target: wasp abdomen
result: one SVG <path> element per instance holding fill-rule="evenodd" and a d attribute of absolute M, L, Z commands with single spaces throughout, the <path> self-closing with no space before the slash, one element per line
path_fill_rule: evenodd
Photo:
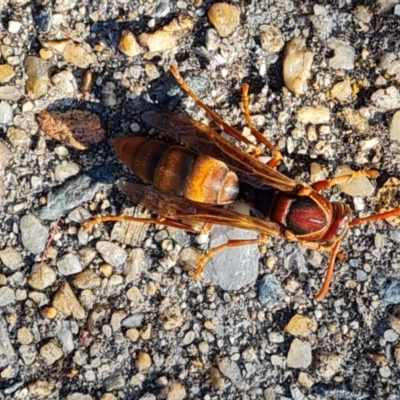
<path fill-rule="evenodd" d="M 124 163 L 137 175 L 144 181 L 153 185 L 160 190 L 180 196 L 195 201 L 210 204 L 228 204 L 233 202 L 237 197 L 239 190 L 238 178 L 234 172 L 230 171 L 226 164 L 212 157 L 202 154 L 198 154 L 182 146 L 178 146 L 155 140 L 147 140 L 142 137 L 119 137 L 113 141 L 118 154 Z"/>

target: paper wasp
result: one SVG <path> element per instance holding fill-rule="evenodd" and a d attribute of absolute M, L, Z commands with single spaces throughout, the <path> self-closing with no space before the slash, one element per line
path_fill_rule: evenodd
<path fill-rule="evenodd" d="M 281 159 L 281 154 L 264 136 L 253 127 L 249 111 L 248 85 L 242 84 L 242 96 L 245 118 L 254 137 L 272 152 L 272 158 L 265 164 L 257 160 L 257 154 L 251 155 L 224 139 L 211 128 L 184 115 L 163 111 L 150 111 L 142 115 L 143 121 L 185 145 L 173 145 L 157 140 L 149 140 L 142 137 L 119 137 L 114 140 L 115 148 L 121 159 L 137 176 L 150 185 L 135 184 L 124 181 L 119 182 L 119 188 L 133 203 L 141 205 L 157 214 L 158 218 L 139 218 L 124 216 L 104 216 L 95 218 L 85 223 L 86 228 L 98 222 L 129 220 L 150 223 L 157 223 L 192 231 L 205 231 L 212 223 L 256 231 L 260 234 L 259 238 L 247 240 L 232 240 L 209 251 L 199 262 L 195 275 L 198 276 L 207 260 L 218 251 L 228 247 L 260 243 L 268 236 L 275 236 L 298 242 L 309 249 L 329 251 L 330 259 L 324 282 L 315 299 L 320 300 L 325 296 L 329 288 L 340 243 L 350 227 L 364 222 L 400 215 L 400 208 L 363 218 L 351 219 L 351 211 L 348 205 L 340 202 L 331 202 L 319 193 L 319 191 L 358 176 L 377 177 L 376 171 L 364 170 L 309 185 L 297 182 L 274 169 Z M 176 67 L 172 66 L 170 71 L 182 89 L 227 133 L 242 142 L 250 144 L 250 140 L 225 122 L 196 96 L 180 75 Z M 256 215 L 244 215 L 223 207 L 235 201 L 239 192 L 239 182 L 254 188 L 253 207 Z M 205 224 L 202 229 L 192 226 L 200 222 Z"/>

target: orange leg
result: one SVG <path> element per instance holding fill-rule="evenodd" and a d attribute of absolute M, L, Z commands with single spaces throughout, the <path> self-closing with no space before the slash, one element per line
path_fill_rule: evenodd
<path fill-rule="evenodd" d="M 343 184 L 347 182 L 351 179 L 363 176 L 367 176 L 372 178 L 376 178 L 378 176 L 378 172 L 374 170 L 361 170 L 359 171 L 354 171 L 354 172 L 329 179 L 316 182 L 311 185 L 314 190 L 319 191 L 323 189 L 331 187 L 335 185 Z"/>
<path fill-rule="evenodd" d="M 92 226 L 101 222 L 121 222 L 125 221 L 138 222 L 153 224 L 159 224 L 189 231 L 201 233 L 207 233 L 210 228 L 207 224 L 200 228 L 193 226 L 188 224 L 182 223 L 173 219 L 163 217 L 151 218 L 143 218 L 135 217 L 124 215 L 118 215 L 116 216 L 101 216 L 95 217 L 87 221 L 83 224 L 83 228 L 86 230 Z"/>
<path fill-rule="evenodd" d="M 262 243 L 266 239 L 266 235 L 262 235 L 256 239 L 251 239 L 245 240 L 243 239 L 229 240 L 225 243 L 212 249 L 198 262 L 196 270 L 194 274 L 194 278 L 198 278 L 201 274 L 205 264 L 211 257 L 219 251 L 227 248 L 232 247 L 247 245 L 256 244 Z"/>
<path fill-rule="evenodd" d="M 205 110 L 211 118 L 221 126 L 222 126 L 223 130 L 240 141 L 248 144 L 252 144 L 251 141 L 244 136 L 237 130 L 222 120 L 218 115 L 199 99 L 197 95 L 193 92 L 184 80 L 180 74 L 176 66 L 170 66 L 169 72 L 172 74 L 183 91 L 196 102 L 196 104 Z M 253 135 L 259 142 L 264 144 L 272 153 L 273 157 L 268 163 L 269 167 L 274 167 L 282 158 L 281 154 L 261 133 L 251 126 L 250 125 L 250 130 Z M 246 99 L 247 103 L 248 103 L 248 98 Z"/>
<path fill-rule="evenodd" d="M 50 235 L 46 243 L 45 248 L 43 252 L 41 257 L 40 266 L 42 266 L 44 262 L 45 257 L 54 237 L 57 231 L 57 229 L 61 216 L 62 215 L 60 215 L 55 222 Z"/>
<path fill-rule="evenodd" d="M 323 299 L 326 295 L 329 289 L 333 274 L 334 270 L 335 262 L 338 252 L 340 244 L 340 241 L 337 241 L 333 246 L 331 251 L 331 255 L 324 281 L 322 286 L 320 290 L 314 297 L 314 299 L 318 301 Z"/>
<path fill-rule="evenodd" d="M 258 131 L 254 127 L 251 118 L 249 108 L 249 101 L 248 94 L 249 86 L 246 82 L 241 85 L 242 93 L 242 99 L 244 115 L 247 123 L 253 135 L 259 142 L 264 144 L 271 152 L 274 156 L 267 163 L 268 167 L 274 168 L 282 158 L 281 152 L 269 141 Z M 258 158 L 258 155 L 251 154 L 254 156 Z"/>
<path fill-rule="evenodd" d="M 349 226 L 353 226 L 366 222 L 371 221 L 388 218 L 391 217 L 399 216 L 400 214 L 400 208 L 399 208 L 381 213 L 370 215 L 372 216 L 357 218 L 353 220 L 349 223 Z"/>

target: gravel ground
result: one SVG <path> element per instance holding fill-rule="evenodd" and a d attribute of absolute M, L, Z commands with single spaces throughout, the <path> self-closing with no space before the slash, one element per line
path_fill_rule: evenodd
<path fill-rule="evenodd" d="M 345 168 L 379 170 L 377 180 L 364 177 L 326 191 L 328 199 L 347 203 L 357 217 L 399 206 L 400 146 L 400 45 L 399 36 L 400 6 L 391 0 L 365 1 L 340 0 L 318 4 L 289 0 L 232 2 L 217 5 L 205 0 L 112 0 L 35 0 L 0 0 L 0 205 L 0 399 L 210 399 L 390 399 L 400 399 L 400 262 L 398 221 L 368 223 L 352 228 L 343 242 L 331 289 L 323 301 L 312 300 L 322 282 L 328 255 L 271 237 L 265 245 L 232 249 L 213 258 L 198 281 L 190 278 L 190 272 L 204 250 L 220 241 L 222 236 L 248 237 L 249 233 L 217 227 L 209 236 L 192 234 L 173 228 L 135 223 L 105 223 L 86 231 L 80 225 L 91 216 L 123 212 L 140 217 L 150 214 L 129 202 L 115 184 L 120 177 L 140 182 L 117 158 L 111 140 L 122 135 L 166 138 L 140 119 L 145 110 L 167 109 L 216 126 L 177 86 L 167 69 L 174 63 L 200 98 L 231 124 L 248 135 L 241 107 L 240 84 L 249 83 L 252 123 L 280 149 L 284 157 L 277 169 L 294 179 L 310 183 L 343 172 Z"/>

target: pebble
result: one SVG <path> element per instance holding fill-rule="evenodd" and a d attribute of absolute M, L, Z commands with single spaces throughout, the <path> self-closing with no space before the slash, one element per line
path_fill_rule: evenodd
<path fill-rule="evenodd" d="M 72 283 L 77 289 L 85 290 L 83 289 L 94 289 L 101 286 L 101 279 L 94 271 L 90 269 L 87 269 L 75 276 L 74 281 L 73 279 Z"/>
<path fill-rule="evenodd" d="M 284 335 L 282 333 L 278 332 L 270 332 L 268 335 L 269 341 L 273 343 L 283 343 L 284 341 Z"/>
<path fill-rule="evenodd" d="M 278 53 L 282 50 L 285 42 L 284 42 L 282 34 L 279 28 L 274 26 L 268 25 L 260 25 L 260 40 L 262 49 L 266 51 L 271 54 Z"/>
<path fill-rule="evenodd" d="M 12 79 L 14 78 L 15 74 L 14 70 L 12 66 L 8 64 L 3 64 L 1 65 L 0 66 L 0 83 L 4 83 L 8 82 Z"/>
<path fill-rule="evenodd" d="M 357 177 L 351 179 L 345 183 L 338 185 L 339 188 L 342 192 L 354 197 L 359 196 L 368 197 L 372 195 L 375 191 L 375 187 L 371 182 L 369 178 L 364 176 L 365 177 Z M 353 171 L 348 165 L 338 166 L 335 172 L 335 176 L 339 176 L 351 173 Z"/>
<path fill-rule="evenodd" d="M 126 337 L 132 342 L 136 342 L 138 341 L 140 336 L 140 332 L 136 329 L 135 328 L 131 328 L 126 331 Z"/>
<path fill-rule="evenodd" d="M 126 297 L 137 306 L 144 301 L 144 298 L 141 292 L 138 287 L 133 286 L 126 291 Z"/>
<path fill-rule="evenodd" d="M 299 37 L 295 37 L 287 44 L 283 64 L 283 77 L 286 87 L 297 95 L 304 95 L 308 90 L 308 81 L 311 76 L 311 68 L 314 55 L 312 51 L 306 48 L 305 40 Z"/>
<path fill-rule="evenodd" d="M 129 254 L 125 263 L 124 268 L 125 282 L 128 283 L 135 281 L 141 276 L 142 272 L 146 270 L 147 266 L 147 258 L 144 250 L 140 248 L 137 248 L 132 250 Z"/>
<path fill-rule="evenodd" d="M 389 87 L 384 89 L 380 89 L 374 92 L 371 96 L 371 101 L 375 107 L 379 110 L 384 113 L 393 110 L 400 109 L 400 94 L 398 89 L 394 86 Z"/>
<path fill-rule="evenodd" d="M 331 379 L 339 372 L 341 368 L 342 358 L 339 356 L 335 354 L 322 354 L 319 356 L 319 360 L 321 363 L 320 373 L 322 377 L 326 380 L 330 380 Z"/>
<path fill-rule="evenodd" d="M 302 341 L 296 338 L 292 341 L 287 358 L 287 364 L 289 368 L 304 369 L 308 368 L 312 362 L 312 354 L 311 345 L 307 342 Z"/>
<path fill-rule="evenodd" d="M 115 396 L 111 393 L 106 393 L 101 396 L 100 400 L 118 400 L 116 396 Z"/>
<path fill-rule="evenodd" d="M 44 360 L 44 361 L 46 365 L 50 365 L 54 364 L 57 360 L 61 358 L 64 354 L 57 341 L 57 340 L 54 339 L 45 344 L 40 348 L 39 353 Z"/>
<path fill-rule="evenodd" d="M 204 267 L 203 272 L 204 279 L 225 290 L 239 290 L 243 287 L 256 281 L 258 274 L 258 261 L 260 255 L 258 245 L 249 245 L 229 248 L 218 252 L 208 261 Z M 258 236 L 256 233 L 251 231 L 223 226 L 218 225 L 214 225 L 209 233 L 210 239 L 210 249 L 225 243 L 228 239 L 252 239 Z M 196 259 L 196 252 L 193 254 Z"/>
<path fill-rule="evenodd" d="M 379 373 L 381 377 L 385 378 L 389 378 L 391 375 L 391 371 L 389 366 L 385 366 L 380 368 L 379 369 Z"/>
<path fill-rule="evenodd" d="M 61 164 L 57 165 L 54 172 L 55 178 L 57 180 L 62 182 L 73 176 L 77 175 L 80 171 L 80 169 L 79 165 L 73 162 L 62 162 Z"/>
<path fill-rule="evenodd" d="M 90 201 L 103 185 L 113 183 L 116 178 L 116 164 L 109 164 L 96 167 L 86 172 L 68 180 L 53 191 L 48 193 L 46 205 L 40 211 L 40 217 L 45 220 L 53 220 L 66 213 L 85 202 Z"/>
<path fill-rule="evenodd" d="M 44 110 L 39 113 L 37 117 L 40 127 L 47 135 L 54 139 L 58 140 L 79 150 L 85 150 L 92 145 L 101 142 L 105 137 L 105 131 L 99 116 L 91 112 L 73 109 L 64 112 L 60 111 L 53 111 L 49 112 Z"/>
<path fill-rule="evenodd" d="M 11 123 L 13 119 L 13 114 L 12 109 L 8 102 L 4 101 L 1 101 L 0 104 L 0 124 L 8 125 L 11 124 Z"/>
<path fill-rule="evenodd" d="M 127 258 L 126 251 L 116 244 L 110 242 L 104 241 L 98 241 L 96 244 L 96 248 L 104 260 L 106 262 L 115 268 L 124 264 Z"/>
<path fill-rule="evenodd" d="M 284 292 L 279 281 L 277 279 L 273 274 L 268 274 L 263 276 L 259 284 L 258 299 L 260 303 L 268 308 L 272 308 L 275 305 L 282 301 L 284 294 Z"/>
<path fill-rule="evenodd" d="M 48 66 L 47 62 L 38 57 L 34 56 L 27 56 L 24 63 L 25 69 L 25 73 L 27 74 L 28 78 L 26 82 L 26 91 L 30 97 L 34 99 L 38 99 L 44 96 L 48 91 L 49 80 L 48 71 Z"/>
<path fill-rule="evenodd" d="M 345 77 L 345 79 L 341 82 L 339 82 L 333 85 L 331 91 L 331 96 L 342 102 L 344 102 L 350 99 L 353 95 L 353 90 L 351 84 L 350 78 L 349 77 Z"/>
<path fill-rule="evenodd" d="M 396 111 L 393 116 L 390 124 L 390 128 L 389 132 L 390 138 L 391 140 L 395 140 L 400 141 L 400 111 Z"/>
<path fill-rule="evenodd" d="M 65 400 L 94 400 L 92 396 L 78 392 L 73 392 L 75 393 L 69 394 L 66 398 L 65 396 Z"/>
<path fill-rule="evenodd" d="M 184 386 L 179 382 L 173 382 L 170 386 L 168 390 L 167 396 L 167 400 L 184 400 L 186 397 L 186 390 Z"/>
<path fill-rule="evenodd" d="M 22 26 L 22 24 L 20 22 L 11 20 L 11 21 L 8 22 L 8 32 L 15 34 L 18 33 Z"/>
<path fill-rule="evenodd" d="M 144 314 L 140 313 L 136 313 L 126 318 L 122 321 L 122 325 L 127 328 L 137 328 L 141 326 L 142 326 L 144 318 Z"/>
<path fill-rule="evenodd" d="M 317 323 L 315 319 L 304 316 L 300 314 L 296 314 L 290 319 L 289 323 L 285 326 L 285 331 L 292 335 L 297 336 L 304 337 L 308 337 L 317 330 Z"/>
<path fill-rule="evenodd" d="M 17 332 L 17 337 L 18 341 L 22 344 L 27 345 L 33 342 L 33 336 L 29 329 L 27 327 L 23 326 L 24 327 L 19 328 Z"/>
<path fill-rule="evenodd" d="M 0 86 L 0 100 L 4 100 L 12 102 L 16 102 L 21 99 L 21 94 L 19 89 L 17 87 L 13 86 L 3 85 L 4 86 Z"/>
<path fill-rule="evenodd" d="M 67 282 L 62 283 L 54 296 L 53 303 L 53 307 L 63 314 L 67 316 L 73 315 L 72 316 L 77 319 L 85 319 L 85 312 L 83 308 L 77 299 L 70 286 Z"/>
<path fill-rule="evenodd" d="M 65 276 L 73 275 L 78 273 L 82 271 L 82 266 L 77 256 L 73 254 L 68 254 L 64 256 L 57 262 L 57 266 L 59 273 Z"/>
<path fill-rule="evenodd" d="M 226 37 L 232 34 L 236 30 L 240 23 L 240 12 L 238 8 L 230 4 L 217 2 L 212 5 L 209 9 L 207 14 L 209 19 L 211 23 L 217 31 L 220 37 Z"/>
<path fill-rule="evenodd" d="M 33 289 L 38 290 L 43 290 L 49 287 L 55 283 L 56 279 L 56 274 L 52 267 L 48 266 L 48 265 L 44 263 L 39 266 L 36 266 L 36 269 L 33 270 L 29 279 L 28 280 L 28 285 L 32 287 Z"/>
<path fill-rule="evenodd" d="M 44 380 L 38 380 L 34 382 L 33 382 L 28 385 L 28 388 L 30 395 L 36 397 L 41 398 L 45 398 L 51 395 L 52 392 L 55 386 L 53 382 L 48 382 Z"/>
<path fill-rule="evenodd" d="M 6 247 L 6 248 L 0 251 L 0 259 L 5 266 L 9 269 L 13 271 L 17 270 L 21 265 L 22 264 L 22 260 L 21 253 L 16 250 L 15 248 L 11 247 Z"/>
<path fill-rule="evenodd" d="M 52 23 L 52 9 L 49 7 L 38 7 L 33 15 L 33 18 L 35 23 L 38 30 L 43 33 L 47 33 L 50 31 Z"/>
<path fill-rule="evenodd" d="M 384 338 L 387 342 L 392 343 L 397 342 L 399 338 L 399 334 L 393 330 L 391 329 L 384 331 Z"/>
<path fill-rule="evenodd" d="M 22 344 L 19 348 L 18 351 L 24 363 L 28 366 L 32 364 L 36 359 L 37 355 L 36 346 L 35 344 L 30 345 L 26 345 Z"/>
<path fill-rule="evenodd" d="M 141 371 L 145 371 L 149 370 L 152 364 L 151 358 L 149 354 L 145 352 L 141 351 L 140 351 L 135 361 L 135 366 L 137 370 Z"/>
<path fill-rule="evenodd" d="M 64 321 L 61 328 L 60 329 L 57 333 L 57 337 L 61 344 L 64 351 L 68 354 L 72 353 L 75 347 L 74 342 L 73 334 L 71 330 L 69 328 L 70 324 L 68 322 Z"/>
<path fill-rule="evenodd" d="M 56 88 L 60 90 L 63 94 L 73 94 L 77 92 L 78 88 L 78 86 L 75 78 L 71 71 L 62 71 L 58 73 L 57 73 L 52 76 L 51 81 Z"/>
<path fill-rule="evenodd" d="M 334 69 L 354 70 L 355 64 L 354 66 L 355 55 L 355 51 L 353 47 L 342 42 L 335 40 L 328 44 L 329 47 L 334 50 L 335 54 L 334 57 L 329 60 L 329 66 Z"/>
<path fill-rule="evenodd" d="M 19 147 L 23 148 L 25 150 L 29 147 L 30 141 L 30 137 L 25 130 L 18 128 L 14 127 L 10 127 L 7 131 L 7 137 L 10 142 L 14 148 Z"/>
<path fill-rule="evenodd" d="M 237 389 L 242 390 L 246 388 L 246 383 L 241 374 L 238 364 L 230 359 L 229 357 L 217 357 L 217 363 L 219 371 L 225 376 L 230 379 L 232 383 Z"/>
<path fill-rule="evenodd" d="M 177 43 L 187 36 L 194 27 L 194 20 L 183 14 L 179 14 L 177 18 L 175 18 L 169 23 L 156 31 L 152 33 L 142 33 L 137 38 L 140 45 L 147 48 L 151 53 L 163 51 L 172 49 L 176 47 Z"/>
<path fill-rule="evenodd" d="M 329 123 L 330 119 L 330 113 L 329 108 L 319 105 L 315 107 L 304 107 L 297 111 L 297 116 L 298 120 L 304 124 L 325 124 Z"/>
<path fill-rule="evenodd" d="M 119 41 L 118 48 L 122 53 L 130 57 L 134 57 L 138 55 L 142 52 L 142 48 L 139 44 L 137 40 L 135 35 L 131 31 L 127 30 L 124 30 L 121 32 L 121 36 Z"/>
<path fill-rule="evenodd" d="M 361 5 L 357 5 L 354 9 L 353 14 L 355 18 L 362 22 L 366 24 L 369 24 L 373 16 L 373 14 L 367 6 Z"/>
<path fill-rule="evenodd" d="M 188 345 L 192 343 L 195 339 L 196 335 L 194 331 L 192 330 L 190 331 L 188 331 L 185 335 L 182 342 L 184 345 Z"/>
<path fill-rule="evenodd" d="M 362 133 L 363 132 L 367 131 L 369 124 L 368 126 L 368 121 L 360 114 L 358 110 L 354 110 L 353 108 L 348 107 L 343 109 L 341 113 L 338 113 L 339 116 L 344 119 L 347 124 L 356 130 Z"/>
<path fill-rule="evenodd" d="M 21 240 L 24 247 L 29 251 L 34 254 L 40 254 L 44 251 L 48 236 L 49 232 L 48 228 L 42 225 L 40 221 L 33 214 L 29 214 L 22 217 L 20 221 Z"/>
<path fill-rule="evenodd" d="M 0 307 L 4 307 L 14 302 L 15 300 L 15 295 L 14 291 L 10 288 L 6 286 L 4 286 L 0 288 Z"/>

